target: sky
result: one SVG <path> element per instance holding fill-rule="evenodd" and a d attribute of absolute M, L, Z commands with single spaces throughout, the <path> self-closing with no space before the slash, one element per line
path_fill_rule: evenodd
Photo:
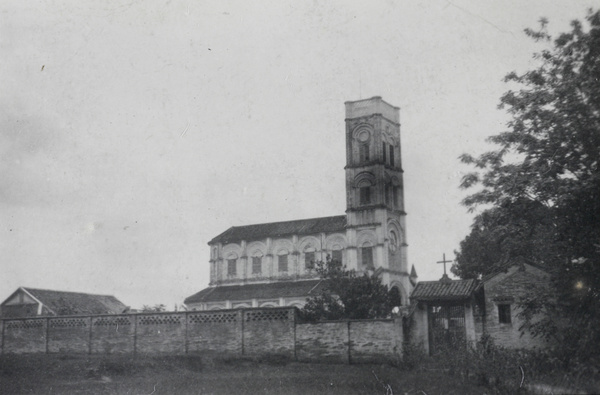
<path fill-rule="evenodd" d="M 526 27 L 537 28 L 540 17 L 549 18 L 549 33 L 567 32 L 571 19 L 583 19 L 594 1 L 273 1 L 88 1 L 4 0 L 0 6 L 0 206 L 0 301 L 21 286 L 114 295 L 129 306 L 164 304 L 170 309 L 209 284 L 209 240 L 232 226 L 345 214 L 345 143 L 344 102 L 379 96 L 400 109 L 409 266 L 414 265 L 421 280 L 437 280 L 443 274 L 442 254 L 451 259 L 468 232 L 473 216 L 459 203 L 469 192 L 458 189 L 462 175 L 471 170 L 457 159 L 463 153 L 479 154 L 492 148 L 484 139 L 503 131 L 509 116 L 497 107 L 501 94 L 510 88 L 502 79 L 509 72 L 530 70 L 536 63 L 531 56 L 548 44 L 532 42 L 523 32 Z"/>

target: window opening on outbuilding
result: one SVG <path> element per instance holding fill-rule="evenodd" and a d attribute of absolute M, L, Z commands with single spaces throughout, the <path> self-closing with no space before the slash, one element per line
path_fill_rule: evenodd
<path fill-rule="evenodd" d="M 498 304 L 498 311 L 499 323 L 504 324 L 509 324 L 512 322 L 511 319 L 511 305 L 509 304 Z"/>

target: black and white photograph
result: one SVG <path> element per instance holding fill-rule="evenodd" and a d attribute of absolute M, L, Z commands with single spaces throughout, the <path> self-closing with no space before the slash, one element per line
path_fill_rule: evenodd
<path fill-rule="evenodd" d="M 5 394 L 538 394 L 600 394 L 600 4 L 592 0 L 551 1 L 401 0 L 350 1 L 5 0 L 0 5 L 0 393 Z"/>

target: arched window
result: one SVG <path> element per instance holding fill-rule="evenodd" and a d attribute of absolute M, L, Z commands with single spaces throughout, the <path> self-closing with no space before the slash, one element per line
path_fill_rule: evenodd
<path fill-rule="evenodd" d="M 358 145 L 358 162 L 361 163 L 367 162 L 371 159 L 370 156 L 370 147 L 369 140 L 370 142 L 371 132 L 366 128 L 362 127 L 354 132 L 354 137 L 356 138 Z"/>
<path fill-rule="evenodd" d="M 402 306 L 402 298 L 401 293 L 398 287 L 397 286 L 393 286 L 390 290 L 389 293 L 390 303 L 391 307 Z"/>
<path fill-rule="evenodd" d="M 278 256 L 278 271 L 281 272 L 287 272 L 288 270 L 288 254 L 286 250 L 285 252 L 281 252 Z"/>
<path fill-rule="evenodd" d="M 372 173 L 368 172 L 362 172 L 355 177 L 354 182 L 354 187 L 356 188 L 357 194 L 356 198 L 359 205 L 367 205 L 373 203 L 372 189 L 375 184 L 376 178 Z"/>
<path fill-rule="evenodd" d="M 230 254 L 227 259 L 227 275 L 230 276 L 236 276 L 237 272 L 237 255 L 234 254 Z"/>
<path fill-rule="evenodd" d="M 252 274 L 260 274 L 262 271 L 262 256 L 257 255 L 252 257 Z"/>
<path fill-rule="evenodd" d="M 373 247 L 369 244 L 371 243 L 366 243 L 360 248 L 359 255 L 360 261 L 362 269 L 373 269 L 374 267 L 374 260 Z"/>
<path fill-rule="evenodd" d="M 360 200 L 360 204 L 362 205 L 366 205 L 371 203 L 371 187 L 369 186 L 364 186 L 359 188 Z"/>
<path fill-rule="evenodd" d="M 368 162 L 370 159 L 370 148 L 368 142 L 364 142 L 366 143 L 360 143 L 359 146 L 359 159 L 361 163 Z"/>
<path fill-rule="evenodd" d="M 305 268 L 308 270 L 314 269 L 315 265 L 315 258 L 316 260 L 315 253 L 315 249 L 310 246 L 308 246 L 304 252 L 304 260 Z"/>
<path fill-rule="evenodd" d="M 396 252 L 397 249 L 399 245 L 399 242 L 398 237 L 395 231 L 393 229 L 389 234 L 389 248 L 392 252 L 392 253 Z"/>
<path fill-rule="evenodd" d="M 342 249 L 338 246 L 337 246 L 332 250 L 332 254 L 331 256 L 332 260 L 343 264 L 343 254 Z"/>

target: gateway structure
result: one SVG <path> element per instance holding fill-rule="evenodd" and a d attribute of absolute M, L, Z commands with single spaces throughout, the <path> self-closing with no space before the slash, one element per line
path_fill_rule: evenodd
<path fill-rule="evenodd" d="M 408 304 L 408 298 L 417 281 L 415 269 L 408 270 L 403 175 L 401 160 L 401 149 L 399 108 L 386 103 L 380 96 L 346 103 L 346 215 L 233 227 L 210 240 L 210 286 L 187 298 L 184 303 L 192 310 L 208 310 L 246 307 L 285 306 L 303 306 L 307 297 L 317 295 L 324 286 L 314 269 L 314 262 L 329 257 L 343 262 L 348 268 L 361 272 L 373 272 L 381 277 L 383 283 L 397 290 L 402 299 L 402 304 Z"/>

